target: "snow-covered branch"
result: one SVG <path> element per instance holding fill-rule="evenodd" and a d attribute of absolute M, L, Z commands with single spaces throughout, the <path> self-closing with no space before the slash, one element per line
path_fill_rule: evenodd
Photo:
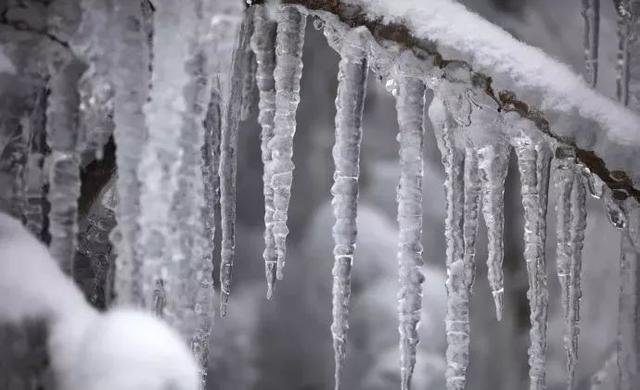
<path fill-rule="evenodd" d="M 347 27 L 366 26 L 378 42 L 391 41 L 415 52 L 426 54 L 425 61 L 430 61 L 444 72 L 444 79 L 465 68 L 474 89 L 483 91 L 495 104 L 496 110 L 503 112 L 516 112 L 523 118 L 532 122 L 540 132 L 560 143 L 575 149 L 578 160 L 603 181 L 621 201 L 631 196 L 640 202 L 640 191 L 637 184 L 637 164 L 632 156 L 640 149 L 640 134 L 637 130 L 640 119 L 638 115 L 596 92 L 578 75 L 540 50 L 520 42 L 505 31 L 467 10 L 464 6 L 451 1 L 434 0 L 427 3 L 411 0 L 401 0 L 392 2 L 353 0 L 342 1 L 300 0 L 284 0 L 283 3 L 300 5 L 318 14 L 331 12 Z"/>

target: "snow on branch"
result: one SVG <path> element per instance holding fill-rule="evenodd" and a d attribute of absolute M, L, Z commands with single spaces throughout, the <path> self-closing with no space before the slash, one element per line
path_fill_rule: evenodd
<path fill-rule="evenodd" d="M 640 173 L 640 167 L 633 157 L 640 148 L 640 117 L 635 113 L 591 89 L 587 83 L 567 66 L 554 60 L 541 50 L 522 43 L 505 31 L 466 9 L 463 5 L 447 0 L 432 0 L 426 3 L 418 0 L 398 0 L 392 1 L 366 0 L 283 0 L 283 3 L 300 5 L 310 10 L 331 13 L 348 27 L 366 26 L 378 42 L 391 41 L 416 52 L 426 52 L 433 65 L 443 70 L 446 79 L 448 65 L 455 63 L 456 73 L 462 67 L 468 70 L 474 89 L 482 89 L 496 104 L 497 111 L 514 112 L 534 123 L 542 133 L 560 143 L 574 148 L 578 159 L 610 188 L 616 198 L 622 200 L 632 197 L 640 202 L 640 191 L 637 186 Z M 252 3 L 257 4 L 265 2 L 259 0 Z M 511 91 L 516 90 L 521 98 Z"/>

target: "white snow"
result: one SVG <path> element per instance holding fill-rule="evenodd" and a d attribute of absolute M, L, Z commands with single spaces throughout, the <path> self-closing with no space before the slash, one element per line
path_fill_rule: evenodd
<path fill-rule="evenodd" d="M 350 0 L 354 4 L 361 5 L 371 18 L 379 17 L 385 22 L 403 23 L 418 37 L 432 40 L 445 49 L 453 51 L 462 58 L 455 58 L 469 61 L 477 71 L 486 71 L 488 75 L 508 83 L 499 87 L 512 89 L 520 96 L 526 96 L 527 100 L 535 98 L 543 110 L 572 116 L 575 110 L 584 118 L 596 122 L 611 139 L 620 143 L 632 143 L 640 146 L 640 134 L 637 130 L 640 119 L 638 115 L 596 92 L 567 66 L 555 60 L 539 49 L 522 43 L 502 29 L 468 10 L 461 4 L 448 0 Z"/>
<path fill-rule="evenodd" d="M 148 314 L 128 309 L 116 309 L 103 314 L 90 307 L 80 291 L 60 269 L 45 247 L 34 238 L 17 220 L 0 213 L 0 316 L 0 323 L 18 324 L 27 319 L 44 319 L 49 329 L 49 350 L 56 379 L 60 389 L 73 390 L 135 390 L 144 388 L 150 390 L 197 390 L 199 385 L 197 365 L 187 347 L 178 334 L 164 323 Z"/>

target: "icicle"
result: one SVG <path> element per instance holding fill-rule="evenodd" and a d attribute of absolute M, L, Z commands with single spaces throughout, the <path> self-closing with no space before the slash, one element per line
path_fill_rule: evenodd
<path fill-rule="evenodd" d="M 568 388 L 573 390 L 575 381 L 575 370 L 577 361 L 579 308 L 581 293 L 580 285 L 581 255 L 586 225 L 586 191 L 580 170 L 575 161 L 575 154 L 571 148 L 558 147 L 554 164 L 554 182 L 557 189 L 558 199 L 556 206 L 557 224 L 556 228 L 557 236 L 557 272 L 561 288 L 561 301 L 565 319 L 564 345 L 567 356 L 568 380 Z"/>
<path fill-rule="evenodd" d="M 56 70 L 50 80 L 50 92 L 47 110 L 47 121 L 46 125 L 47 141 L 51 150 L 49 169 L 50 190 L 48 196 L 51 207 L 49 215 L 51 240 L 50 249 L 52 256 L 59 261 L 63 270 L 70 275 L 73 271 L 73 257 L 76 247 L 78 198 L 80 194 L 80 175 L 79 156 L 76 150 L 77 144 L 77 121 L 79 102 L 77 90 L 78 81 L 85 68 L 77 62 L 71 62 Z"/>
<path fill-rule="evenodd" d="M 140 173 L 145 173 L 142 203 L 142 230 L 145 247 L 145 295 L 147 306 L 154 308 L 187 339 L 201 367 L 202 389 L 205 385 L 208 337 L 210 333 L 213 309 L 212 250 L 203 217 L 207 214 L 204 195 L 202 146 L 204 146 L 205 116 L 211 95 L 208 80 L 208 57 L 203 51 L 209 19 L 201 1 L 165 1 L 155 14 L 154 49 L 154 66 L 152 98 L 148 106 L 149 140 Z"/>
<path fill-rule="evenodd" d="M 640 228 L 636 225 L 632 230 L 628 224 L 626 229 L 621 232 L 620 267 L 620 286 L 618 324 L 617 349 L 618 380 L 617 389 L 624 390 L 631 390 L 637 388 L 640 372 L 640 336 L 637 322 L 640 315 L 640 271 L 639 256 L 633 245 L 630 235 L 633 230 Z M 638 208 L 635 204 L 629 207 Z"/>
<path fill-rule="evenodd" d="M 257 5 L 254 12 L 255 18 L 254 34 L 251 41 L 252 48 L 255 53 L 257 65 L 256 76 L 257 85 L 259 92 L 259 113 L 258 120 L 262 128 L 261 137 L 261 150 L 263 166 L 263 190 L 265 206 L 264 222 L 265 226 L 264 236 L 265 244 L 263 255 L 265 266 L 265 273 L 267 284 L 267 298 L 271 298 L 275 284 L 277 258 L 272 228 L 274 208 L 270 172 L 268 168 L 271 161 L 271 151 L 269 144 L 274 134 L 275 96 L 275 88 L 274 71 L 276 64 L 275 54 L 276 34 L 277 23 L 269 19 L 268 11 L 265 6 Z"/>
<path fill-rule="evenodd" d="M 255 52 L 252 50 L 251 43 L 245 47 L 243 70 L 242 98 L 241 119 L 246 120 L 254 109 L 258 93 L 256 78 L 257 64 Z M 254 16 L 256 11 L 256 7 L 251 7 L 247 9 L 247 35 L 251 37 L 255 36 L 255 20 Z"/>
<path fill-rule="evenodd" d="M 147 126 L 143 109 L 149 95 L 149 48 L 146 35 L 142 29 L 142 8 L 138 2 L 116 2 L 114 17 L 114 44 L 117 49 L 114 61 L 117 65 L 113 71 L 116 94 L 114 98 L 114 119 L 116 126 L 114 133 L 114 139 L 117 146 L 116 159 L 118 170 L 116 186 L 118 197 L 116 212 L 117 226 L 113 231 L 111 237 L 117 254 L 115 288 L 119 302 L 139 305 L 143 305 L 141 265 L 142 258 L 136 245 L 140 234 L 139 226 L 141 181 L 149 172 L 141 172 L 138 177 L 138 170 L 143 154 L 144 143 L 147 137 Z"/>
<path fill-rule="evenodd" d="M 619 40 L 618 51 L 617 76 L 617 99 L 625 105 L 630 105 L 636 110 L 640 109 L 640 46 L 640 41 L 636 37 L 640 28 L 638 22 L 640 7 L 640 0 L 614 0 L 618 16 L 618 36 Z"/>
<path fill-rule="evenodd" d="M 28 229 L 37 237 L 42 237 L 44 228 L 44 220 L 45 216 L 43 207 L 45 199 L 44 187 L 47 179 L 44 171 L 44 167 L 46 148 L 46 134 L 45 130 L 46 116 L 47 93 L 44 87 L 39 92 L 35 102 L 34 108 L 28 122 L 28 127 L 23 127 L 27 144 L 28 152 L 24 174 L 24 178 L 23 183 L 24 187 L 22 191 L 24 198 L 23 218 Z"/>
<path fill-rule="evenodd" d="M 74 52 L 82 58 L 88 64 L 88 68 L 79 82 L 80 104 L 80 131 L 79 149 L 83 154 L 89 152 L 101 160 L 103 153 L 103 148 L 108 141 L 114 129 L 113 117 L 113 104 L 114 90 L 109 69 L 113 69 L 111 60 L 112 46 L 117 40 L 111 39 L 109 17 L 111 9 L 110 1 L 105 0 L 84 0 L 80 2 L 82 9 L 82 20 L 71 42 Z"/>
<path fill-rule="evenodd" d="M 422 271 L 422 222 L 423 215 L 422 204 L 423 156 L 424 130 L 422 125 L 425 102 L 425 85 L 421 79 L 400 76 L 399 81 L 399 88 L 396 102 L 400 132 L 398 139 L 400 143 L 400 153 L 401 175 L 398 190 L 398 220 L 400 232 L 398 253 L 400 290 L 399 295 L 401 388 L 405 390 L 409 390 L 416 361 L 416 352 L 419 339 L 418 326 L 421 317 L 422 301 L 422 285 L 424 278 Z"/>
<path fill-rule="evenodd" d="M 272 230 L 275 242 L 277 257 L 277 278 L 282 280 L 286 254 L 286 239 L 288 234 L 287 221 L 294 165 L 292 160 L 293 154 L 293 139 L 296 129 L 296 113 L 300 98 L 300 82 L 303 67 L 302 56 L 306 23 L 306 13 L 300 9 L 293 6 L 282 6 L 277 15 L 278 22 L 276 44 L 276 66 L 274 74 L 276 93 L 276 111 L 274 121 L 274 136 L 269 145 L 272 152 L 272 158 L 268 166 L 271 183 L 274 193 L 274 207 L 273 226 Z"/>
<path fill-rule="evenodd" d="M 335 133 L 336 140 L 333 150 L 333 157 L 335 166 L 334 183 L 331 189 L 333 211 L 336 221 L 333 227 L 334 250 L 333 283 L 333 321 L 331 327 L 335 360 L 335 390 L 340 389 L 343 366 L 346 354 L 349 306 L 351 293 L 351 270 L 355 250 L 357 231 L 356 219 L 357 212 L 360 147 L 362 136 L 362 120 L 368 71 L 367 52 L 364 42 L 366 29 L 358 27 L 349 33 L 341 50 L 341 60 L 339 68 L 336 104 Z"/>
<path fill-rule="evenodd" d="M 482 147 L 478 152 L 480 162 L 479 166 L 482 185 L 482 208 L 488 236 L 488 255 L 487 262 L 489 282 L 494 300 L 497 320 L 501 322 L 503 309 L 504 284 L 502 267 L 504 254 L 504 191 L 509 159 L 509 149 L 507 145 L 498 141 L 498 143 Z"/>
<path fill-rule="evenodd" d="M 441 151 L 445 174 L 445 188 L 446 210 L 445 229 L 447 265 L 447 313 L 445 322 L 447 343 L 447 353 L 446 386 L 447 390 L 463 390 L 466 385 L 466 374 L 469 363 L 470 328 L 469 323 L 469 303 L 474 272 L 473 264 L 465 263 L 465 246 L 463 228 L 465 198 L 464 193 L 464 175 L 465 153 L 455 145 L 454 132 L 456 128 L 455 121 L 452 114 L 445 109 L 445 103 L 439 99 L 435 99 L 430 108 L 430 113 L 438 139 L 438 145 Z"/>
<path fill-rule="evenodd" d="M 531 343 L 529 348 L 530 390 L 542 390 L 546 389 L 545 378 L 545 356 L 547 344 L 547 324 L 548 302 L 547 280 L 545 266 L 546 219 L 549 176 L 549 163 L 551 156 L 550 152 L 544 141 L 531 139 L 527 135 L 514 139 L 514 145 L 518 160 L 518 164 L 521 177 L 522 197 L 525 219 L 525 232 L 524 237 L 525 247 L 524 256 L 526 261 L 529 278 L 529 290 L 527 294 L 530 305 L 530 314 L 531 328 L 530 335 Z"/>
<path fill-rule="evenodd" d="M 242 99 L 243 69 L 248 46 L 251 38 L 249 27 L 252 22 L 251 14 L 245 14 L 238 36 L 237 44 L 234 50 L 229 100 L 226 103 L 221 139 L 221 156 L 219 173 L 221 181 L 221 216 L 222 240 L 220 274 L 220 287 L 221 291 L 220 304 L 220 313 L 223 318 L 226 314 L 231 285 L 232 271 L 235 255 L 236 194 L 237 154 L 238 132 L 242 106 Z"/>
<path fill-rule="evenodd" d="M 585 68 L 585 77 L 587 82 L 593 87 L 595 87 L 597 83 L 598 71 L 598 57 L 599 35 L 600 11 L 600 0 L 582 0 L 582 13 L 585 23 L 584 36 Z"/>

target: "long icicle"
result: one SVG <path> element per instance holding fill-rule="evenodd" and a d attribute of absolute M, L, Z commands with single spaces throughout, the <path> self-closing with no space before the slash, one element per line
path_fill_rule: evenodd
<path fill-rule="evenodd" d="M 28 129 L 28 134 L 26 134 L 27 144 L 27 159 L 25 168 L 22 194 L 24 195 L 24 208 L 22 212 L 26 227 L 37 237 L 41 238 L 44 232 L 44 208 L 45 194 L 44 189 L 47 179 L 44 170 L 46 143 L 46 134 L 45 129 L 46 117 L 47 92 L 46 88 L 41 88 L 38 94 L 35 102 L 34 109 L 30 115 Z"/>
<path fill-rule="evenodd" d="M 48 197 L 51 206 L 49 216 L 51 240 L 50 249 L 52 256 L 59 261 L 63 270 L 68 274 L 73 274 L 73 259 L 77 244 L 76 239 L 78 228 L 77 224 L 78 200 L 80 193 L 80 166 L 79 155 L 77 151 L 77 121 L 79 106 L 79 95 L 77 91 L 78 82 L 84 70 L 84 66 L 76 61 L 72 61 L 55 70 L 50 80 L 50 92 L 47 109 L 47 121 L 46 125 L 47 141 L 51 150 L 49 169 L 49 179 L 50 187 Z"/>
<path fill-rule="evenodd" d="M 220 313 L 222 317 L 226 316 L 228 301 L 231 289 L 232 273 L 235 255 L 236 203 L 237 157 L 238 135 L 242 105 L 242 98 L 243 72 L 247 52 L 246 48 L 250 41 L 250 26 L 253 22 L 252 15 L 246 12 L 241 25 L 233 55 L 231 82 L 229 89 L 230 96 L 226 104 L 221 137 L 221 155 L 219 172 L 221 183 L 220 189 L 221 203 L 221 217 L 222 239 L 220 274 Z"/>
<path fill-rule="evenodd" d="M 171 247 L 173 263 L 181 263 L 175 275 L 182 279 L 181 297 L 175 296 L 176 290 L 167 300 L 167 307 L 180 314 L 181 327 L 199 364 L 202 390 L 206 388 L 208 344 L 212 326 L 213 302 L 213 280 L 212 243 L 203 218 L 206 214 L 206 209 L 203 176 L 204 159 L 202 153 L 204 141 L 206 115 L 211 96 L 208 69 L 209 58 L 204 49 L 208 44 L 203 38 L 207 35 L 209 17 L 207 8 L 203 6 L 202 0 L 192 0 L 178 7 L 184 10 L 184 20 L 182 20 L 188 53 L 183 66 L 187 74 L 187 82 L 182 92 L 186 106 L 182 114 L 182 124 L 179 137 L 180 156 L 176 179 L 177 187 L 170 211 L 170 223 L 173 231 L 177 232 Z"/>
<path fill-rule="evenodd" d="M 333 229 L 334 248 L 333 285 L 332 313 L 333 319 L 331 326 L 335 363 L 335 381 L 334 388 L 338 390 L 341 386 L 341 378 L 346 352 L 347 331 L 349 327 L 348 319 L 351 290 L 351 272 L 356 243 L 357 229 L 356 223 L 358 195 L 358 184 L 360 169 L 360 146 L 362 138 L 362 121 L 368 72 L 367 53 L 364 34 L 369 30 L 358 28 L 348 33 L 341 51 L 341 57 L 338 76 L 338 88 L 336 100 L 335 145 L 333 149 L 333 157 L 335 166 L 334 183 L 331 189 L 333 212 L 336 220 Z"/>
<path fill-rule="evenodd" d="M 530 390 L 546 390 L 546 379 L 545 356 L 547 344 L 548 293 L 545 266 L 546 220 L 550 162 L 551 154 L 547 146 L 541 141 L 537 142 L 525 136 L 514 143 L 521 178 L 522 200 L 525 217 L 525 231 L 524 236 L 525 248 L 524 255 L 526 262 L 529 279 L 529 290 L 527 294 L 530 305 L 530 320 L 531 324 L 529 353 L 530 379 Z"/>
<path fill-rule="evenodd" d="M 575 381 L 575 374 L 578 355 L 578 338 L 580 331 L 579 325 L 580 315 L 580 301 L 582 296 L 581 283 L 582 259 L 587 219 L 586 196 L 586 188 L 582 175 L 576 173 L 572 190 L 571 226 L 571 237 L 572 253 L 570 267 L 570 275 L 569 280 L 570 284 L 569 305 L 567 331 L 569 335 L 568 345 L 570 348 L 568 352 L 569 359 L 568 361 L 569 365 L 570 385 Z"/>
<path fill-rule="evenodd" d="M 417 347 L 419 340 L 418 328 L 421 317 L 422 303 L 422 283 L 424 282 L 422 253 L 423 201 L 423 181 L 424 169 L 423 162 L 425 93 L 426 87 L 422 79 L 406 72 L 402 67 L 417 61 L 414 56 L 399 60 L 398 89 L 396 99 L 396 106 L 399 128 L 400 160 L 401 174 L 397 192 L 399 237 L 398 244 L 399 284 L 398 303 L 400 346 L 401 389 L 406 390 L 410 389 L 416 361 Z"/>
<path fill-rule="evenodd" d="M 640 332 L 637 321 L 640 316 L 640 256 L 633 244 L 632 234 L 639 232 L 638 219 L 628 217 L 638 206 L 628 201 L 622 211 L 627 216 L 621 230 L 620 267 L 620 284 L 618 314 L 617 357 L 618 374 L 617 381 L 617 390 L 629 390 L 636 389 L 640 374 Z"/>
<path fill-rule="evenodd" d="M 503 263 L 504 253 L 504 195 L 505 181 L 508 169 L 509 157 L 509 146 L 499 141 L 498 143 L 482 147 L 478 152 L 480 176 L 482 187 L 482 209 L 488 236 L 488 255 L 487 259 L 488 277 L 495 305 L 496 316 L 498 321 L 502 320 L 504 289 Z"/>
<path fill-rule="evenodd" d="M 447 361 L 446 378 L 446 390 L 463 390 L 466 385 L 466 374 L 469 361 L 469 303 L 474 270 L 472 264 L 465 264 L 463 227 L 464 213 L 464 174 L 465 154 L 463 150 L 455 145 L 454 134 L 456 127 L 452 113 L 446 110 L 443 101 L 435 98 L 430 108 L 430 115 L 434 125 L 439 147 L 441 152 L 445 175 L 445 187 L 446 213 L 445 226 L 447 277 L 446 283 L 447 293 L 447 312 L 445 321 L 447 345 L 446 357 Z"/>
<path fill-rule="evenodd" d="M 116 90 L 114 101 L 114 118 L 116 125 L 114 132 L 114 138 L 116 145 L 116 160 L 118 168 L 116 187 L 118 198 L 116 210 L 117 227 L 112 231 L 111 238 L 117 252 L 115 288 L 119 302 L 130 304 L 143 304 L 141 280 L 141 259 L 137 243 L 140 232 L 139 226 L 141 182 L 138 176 L 138 168 L 142 158 L 145 141 L 148 133 L 143 110 L 149 94 L 149 45 L 146 34 L 141 29 L 143 17 L 141 6 L 135 2 L 117 2 L 115 6 L 115 34 L 114 44 L 117 48 L 115 61 L 118 65 L 113 71 Z M 132 19 L 138 22 L 131 23 Z"/>
<path fill-rule="evenodd" d="M 575 370 L 577 359 L 577 345 L 579 312 L 580 288 L 581 253 L 586 225 L 586 190 L 575 162 L 575 156 L 572 150 L 559 147 L 556 151 L 556 158 L 554 162 L 554 184 L 556 188 L 558 199 L 556 206 L 557 223 L 556 227 L 557 241 L 557 272 L 561 290 L 561 302 L 565 320 L 564 347 L 567 354 L 568 388 L 573 389 L 575 385 Z"/>
<path fill-rule="evenodd" d="M 600 0 L 582 0 L 582 14 L 585 23 L 583 43 L 584 41 L 585 65 L 585 79 L 592 87 L 596 87 L 598 76 L 598 63 L 599 41 L 600 9 Z"/>
<path fill-rule="evenodd" d="M 282 6 L 277 15 L 278 24 L 276 42 L 276 66 L 274 74 L 276 91 L 276 106 L 274 136 L 268 145 L 272 151 L 272 159 L 268 165 L 269 173 L 274 194 L 274 213 L 272 230 L 275 242 L 277 257 L 277 278 L 282 280 L 286 254 L 286 240 L 289 232 L 287 226 L 288 212 L 293 176 L 293 140 L 296 129 L 296 113 L 300 98 L 300 83 L 303 65 L 302 58 L 307 14 L 300 9 L 293 6 Z"/>
<path fill-rule="evenodd" d="M 274 209 L 274 197 L 269 168 L 272 153 L 269 144 L 274 135 L 275 97 L 275 87 L 274 72 L 276 64 L 275 51 L 277 23 L 269 18 L 267 7 L 260 5 L 256 5 L 254 13 L 254 33 L 251 40 L 251 45 L 256 57 L 257 66 L 256 78 L 259 95 L 259 113 L 258 120 L 261 126 L 261 152 L 263 167 L 264 221 L 265 229 L 264 233 L 265 247 L 263 254 L 265 265 L 265 273 L 267 285 L 267 297 L 271 299 L 276 281 L 277 256 L 272 230 Z"/>

